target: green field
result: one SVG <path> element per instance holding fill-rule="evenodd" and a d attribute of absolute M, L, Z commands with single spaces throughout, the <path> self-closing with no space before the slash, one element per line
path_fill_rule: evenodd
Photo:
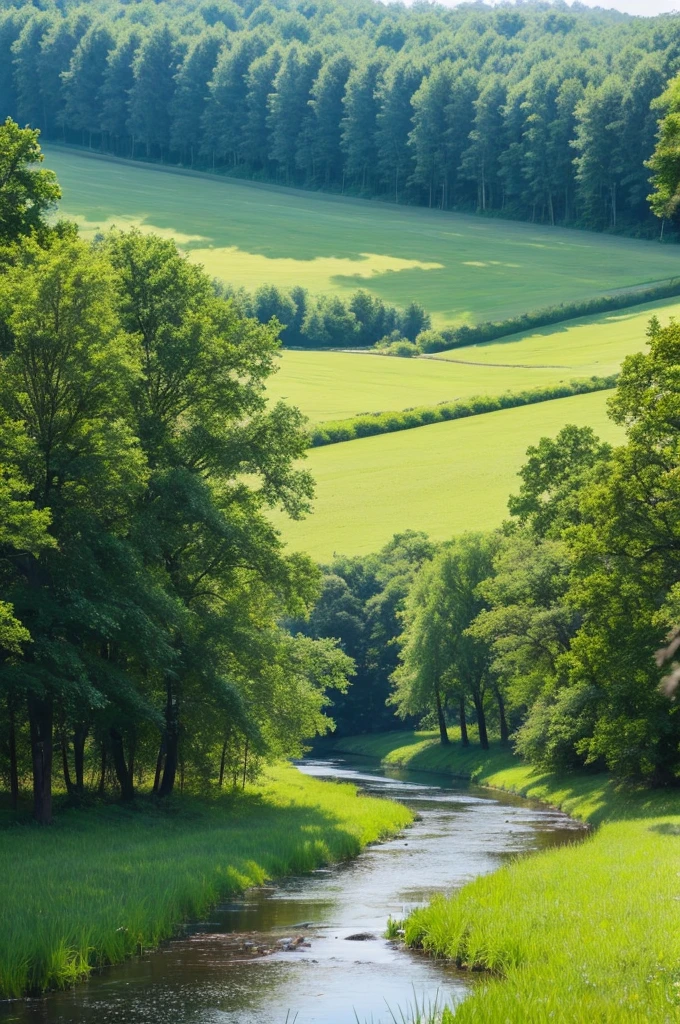
<path fill-rule="evenodd" d="M 617 371 L 624 357 L 645 347 L 647 328 L 650 318 L 656 315 L 664 325 L 671 319 L 680 317 L 680 303 L 676 298 L 659 301 L 610 313 L 576 319 L 559 325 L 508 336 L 500 340 L 447 351 L 430 358 L 455 362 L 466 361 L 475 365 L 481 374 L 483 365 L 490 370 L 505 364 L 509 372 L 521 367 L 534 369 L 552 367 L 554 378 L 557 372 L 563 371 L 571 376 L 605 376 Z"/>
<path fill-rule="evenodd" d="M 436 361 L 429 359 L 404 359 L 357 353 L 283 350 L 279 371 L 267 387 L 272 399 L 283 399 L 301 409 L 313 423 L 350 417 L 361 413 L 399 410 L 419 405 L 432 405 L 480 394 L 497 395 L 509 390 L 518 391 L 584 375 L 576 369 L 564 373 L 551 368 L 479 366 Z"/>
<path fill-rule="evenodd" d="M 553 436 L 567 423 L 592 426 L 601 437 L 614 442 L 622 439 L 622 432 L 606 416 L 607 392 L 597 392 L 420 428 L 312 449 L 305 464 L 315 477 L 317 487 L 314 513 L 299 523 L 277 516 L 275 521 L 292 548 L 306 551 L 319 560 L 328 560 L 334 553 L 365 554 L 382 547 L 395 533 L 409 528 L 425 531 L 438 541 L 462 531 L 492 529 L 503 520 L 508 496 L 518 487 L 516 473 L 524 460 L 526 449 L 543 435 Z"/>
<path fill-rule="evenodd" d="M 433 357 L 407 360 L 364 353 L 283 350 L 279 370 L 267 389 L 274 400 L 281 398 L 299 407 L 315 423 L 371 412 L 390 411 L 470 397 L 474 395 L 498 395 L 594 375 L 605 376 L 617 372 L 625 355 L 644 349 L 648 320 L 656 314 L 664 324 L 672 317 L 680 317 L 680 302 L 672 299 L 607 314 L 602 314 L 488 343 L 452 350 Z"/>
<path fill-rule="evenodd" d="M 499 319 L 533 309 L 673 277 L 679 271 L 677 250 L 655 243 L 421 209 L 389 206 L 345 198 L 174 173 L 160 169 L 91 158 L 86 154 L 46 146 L 46 165 L 56 171 L 64 191 L 60 212 L 91 232 L 112 225 L 136 225 L 176 239 L 215 276 L 252 289 L 264 281 L 286 286 L 301 284 L 313 291 L 347 293 L 363 287 L 398 305 L 418 299 L 439 324 Z"/>

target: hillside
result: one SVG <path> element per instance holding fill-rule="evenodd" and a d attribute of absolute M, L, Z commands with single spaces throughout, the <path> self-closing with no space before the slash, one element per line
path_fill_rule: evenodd
<path fill-rule="evenodd" d="M 500 411 L 467 419 L 338 444 L 310 451 L 305 464 L 317 481 L 313 515 L 296 523 L 277 515 L 275 522 L 293 549 L 304 550 L 319 560 L 329 560 L 334 553 L 364 554 L 378 549 L 396 533 L 407 529 L 424 530 L 436 541 L 467 530 L 484 530 L 498 526 L 505 516 L 507 498 L 517 487 L 516 473 L 524 460 L 526 449 L 543 435 L 553 436 L 567 423 L 592 426 L 604 440 L 619 441 L 624 435 L 606 416 L 606 391 L 588 395 L 562 399 L 530 407 Z"/>

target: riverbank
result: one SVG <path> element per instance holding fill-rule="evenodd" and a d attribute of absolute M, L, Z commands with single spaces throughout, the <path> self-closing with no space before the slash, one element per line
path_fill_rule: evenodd
<path fill-rule="evenodd" d="M 289 765 L 270 770 L 261 784 L 212 799 L 179 796 L 163 807 L 143 797 L 130 807 L 116 804 L 63 811 L 51 827 L 17 826 L 0 830 L 0 901 L 3 925 L 0 935 L 0 998 L 67 986 L 84 977 L 94 967 L 120 962 L 176 933 L 182 922 L 200 915 L 221 898 L 287 874 L 302 874 L 325 864 L 354 857 L 370 843 L 402 830 L 412 819 L 411 811 L 399 804 L 358 794 L 355 786 L 323 782 L 304 776 Z"/>
<path fill-rule="evenodd" d="M 462 967 L 491 973 L 447 1019 L 464 1024 L 543 1024 L 547 1021 L 608 1024 L 678 1021 L 680 1012 L 680 792 L 619 788 L 607 776 L 582 774 L 558 776 L 532 769 L 498 746 L 485 753 L 475 744 L 464 751 L 457 742 L 443 749 L 434 734 L 396 733 L 337 741 L 333 750 L 377 758 L 384 764 L 472 778 L 479 785 L 502 789 L 549 803 L 598 828 L 587 839 L 575 845 L 521 859 L 471 883 L 452 896 L 441 895 L 406 920 L 406 942 L 455 961 Z"/>

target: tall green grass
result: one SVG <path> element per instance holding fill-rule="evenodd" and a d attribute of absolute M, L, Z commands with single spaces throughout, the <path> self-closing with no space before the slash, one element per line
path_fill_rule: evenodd
<path fill-rule="evenodd" d="M 406 943 L 452 961 L 464 969 L 486 972 L 486 977 L 449 1016 L 458 1024 L 546 1024 L 551 1021 L 579 1024 L 632 1024 L 676 1022 L 680 1019 L 680 792 L 618 787 L 606 775 L 586 774 L 555 776 L 526 766 L 498 746 L 485 753 L 475 743 L 465 752 L 457 745 L 442 749 L 433 733 L 394 733 L 379 737 L 357 737 L 338 741 L 336 748 L 381 758 L 382 762 L 469 776 L 479 783 L 540 799 L 598 827 L 585 841 L 518 860 L 491 875 L 475 880 L 455 894 L 442 894 L 404 921 Z"/>
<path fill-rule="evenodd" d="M 180 923 L 202 913 L 218 899 L 280 875 L 304 873 L 322 864 L 354 857 L 366 844 L 406 827 L 412 816 L 404 806 L 384 800 L 357 795 L 356 787 L 313 780 L 286 766 L 272 771 L 262 785 L 249 787 L 244 794 L 228 795 L 215 799 L 178 798 L 165 808 L 142 799 L 133 807 L 112 806 L 63 812 L 50 830 L 26 825 L 0 831 L 0 905 L 3 911 L 0 932 L 0 998 L 71 985 L 95 966 L 115 963 L 157 944 L 177 931 Z"/>

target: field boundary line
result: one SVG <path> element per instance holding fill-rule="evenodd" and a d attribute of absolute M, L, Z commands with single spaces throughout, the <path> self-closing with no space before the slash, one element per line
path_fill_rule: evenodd
<path fill-rule="evenodd" d="M 313 426 L 309 433 L 309 448 L 315 448 L 359 439 L 432 425 L 438 423 L 477 416 L 512 408 L 516 408 L 558 400 L 615 388 L 618 374 L 605 377 L 595 377 L 573 380 L 564 384 L 515 392 L 507 392 L 498 396 L 477 396 L 431 406 L 421 406 L 399 411 L 390 411 L 364 414 L 340 420 L 326 422 Z"/>

